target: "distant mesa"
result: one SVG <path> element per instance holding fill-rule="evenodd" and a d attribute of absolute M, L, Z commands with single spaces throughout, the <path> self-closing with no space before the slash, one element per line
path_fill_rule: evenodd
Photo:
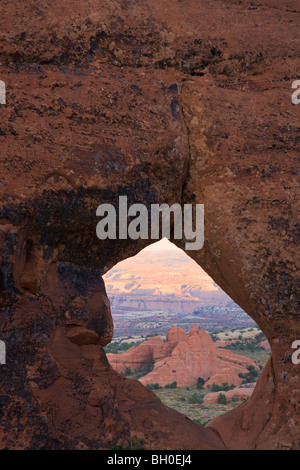
<path fill-rule="evenodd" d="M 233 301 L 219 287 L 198 264 L 185 253 L 167 240 L 165 239 L 147 248 L 135 256 L 126 259 L 116 265 L 104 276 L 107 292 L 110 298 L 112 308 L 139 308 L 141 300 L 148 309 L 161 309 L 172 312 L 192 313 L 197 307 L 210 306 L 221 306 L 234 305 Z"/>
<path fill-rule="evenodd" d="M 127 258 L 116 265 L 104 275 L 104 279 L 113 317 L 116 336 L 128 336 L 148 333 L 165 334 L 168 328 L 174 324 L 182 325 L 185 329 L 198 322 L 202 324 L 205 329 L 217 330 L 225 326 L 255 326 L 254 322 L 213 280 L 196 262 L 180 249 L 167 240 L 164 239 L 140 251 L 137 255 Z"/>
<path fill-rule="evenodd" d="M 165 341 L 158 336 L 153 337 L 139 345 L 133 347 L 123 353 L 117 354 L 108 353 L 107 357 L 112 367 L 119 373 L 124 373 L 128 367 L 132 371 L 142 369 L 146 363 L 151 364 L 153 368 L 150 372 L 138 379 L 143 385 L 158 383 L 161 387 L 176 381 L 178 386 L 187 386 L 196 384 L 200 376 L 206 381 L 204 388 L 214 384 L 221 385 L 226 382 L 230 385 L 239 386 L 243 379 L 238 375 L 249 373 L 248 367 L 252 366 L 257 369 L 255 362 L 249 358 L 234 353 L 226 349 L 216 348 L 209 334 L 203 330 L 199 330 L 197 326 L 193 326 L 188 334 L 181 328 L 175 326 L 169 329 Z"/>

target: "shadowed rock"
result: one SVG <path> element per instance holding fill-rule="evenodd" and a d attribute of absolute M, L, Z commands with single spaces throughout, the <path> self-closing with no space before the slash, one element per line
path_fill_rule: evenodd
<path fill-rule="evenodd" d="M 299 148 L 299 107 L 291 104 L 291 85 L 299 68 L 299 0 L 267 0 L 263 2 L 212 2 L 210 9 L 204 1 L 177 2 L 150 0 L 139 2 L 104 1 L 66 0 L 63 5 L 53 2 L 29 0 L 18 5 L 5 0 L 1 6 L 1 78 L 6 84 L 6 105 L 1 105 L 0 214 L 0 308 L 1 338 L 6 344 L 6 365 L 0 366 L 0 448 L 41 449 L 110 448 L 121 440 L 143 436 L 149 448 L 299 448 L 299 370 L 291 361 L 291 343 L 300 337 L 297 297 L 299 288 L 299 250 L 297 173 Z M 164 406 L 138 382 L 131 382 L 119 376 L 108 364 L 102 349 L 113 337 L 113 327 L 102 275 L 116 263 L 139 252 L 149 240 L 98 240 L 95 233 L 97 205 L 106 201 L 116 205 L 119 195 L 128 195 L 128 203 L 200 203 L 205 205 L 205 248 L 188 254 L 260 325 L 272 348 L 272 356 L 249 401 L 203 428 Z"/>

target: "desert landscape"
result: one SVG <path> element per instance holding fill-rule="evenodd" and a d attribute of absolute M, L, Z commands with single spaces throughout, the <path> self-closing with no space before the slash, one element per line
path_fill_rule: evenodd
<path fill-rule="evenodd" d="M 116 371 L 134 380 L 138 380 L 157 395 L 163 402 L 201 425 L 207 424 L 213 418 L 236 407 L 251 396 L 258 378 L 270 355 L 270 348 L 267 341 L 261 331 L 257 328 L 244 328 L 211 335 L 194 325 L 187 334 L 181 327 L 171 327 L 164 338 L 157 336 L 152 336 L 148 339 L 135 337 L 114 340 L 110 345 L 106 347 L 108 361 Z M 115 349 L 118 353 L 109 353 Z"/>
<path fill-rule="evenodd" d="M 228 296 L 190 256 L 166 239 L 164 239 L 147 247 L 138 254 L 119 263 L 104 275 L 104 280 L 114 322 L 114 336 L 119 337 L 128 335 L 166 334 L 170 326 L 177 325 L 187 329 L 196 324 L 210 331 L 226 328 L 249 326 L 256 326 L 255 322 Z"/>
<path fill-rule="evenodd" d="M 0 6 L 0 283 L 0 450 L 97 450 L 100 457 L 113 449 L 124 449 L 130 440 L 149 451 L 300 450 L 300 364 L 294 360 L 295 346 L 300 339 L 299 304 L 299 258 L 300 0 L 104 0 L 24 1 L 2 0 Z M 102 239 L 97 231 L 107 207 L 119 214 L 121 196 L 133 211 L 140 206 L 147 222 L 153 204 L 204 209 L 203 243 L 199 249 L 187 250 L 187 242 L 191 243 L 195 221 L 178 237 L 172 229 L 169 241 L 188 256 L 169 263 L 158 255 L 147 255 L 153 269 L 145 272 L 145 286 L 140 281 L 141 267 L 119 266 L 165 236 L 160 229 L 156 235 L 126 231 L 132 214 L 109 223 Z M 147 359 L 140 370 L 139 356 L 130 358 L 132 348 Z"/>

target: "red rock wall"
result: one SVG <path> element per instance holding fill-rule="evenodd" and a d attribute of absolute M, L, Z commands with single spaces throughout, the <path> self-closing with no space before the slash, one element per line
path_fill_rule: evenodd
<path fill-rule="evenodd" d="M 7 344 L 7 365 L 0 367 L 1 422 L 0 448 L 108 448 L 119 440 L 142 432 L 149 446 L 155 448 L 281 448 L 299 448 L 299 370 L 291 361 L 291 343 L 300 337 L 297 302 L 299 255 L 297 171 L 299 147 L 299 107 L 291 104 L 291 84 L 299 74 L 299 0 L 215 1 L 190 0 L 186 2 L 148 0 L 141 2 L 104 1 L 67 0 L 62 4 L 44 0 L 13 3 L 5 0 L 1 3 L 0 78 L 7 84 L 7 105 L 1 105 L 0 214 L 0 303 L 1 339 Z M 101 275 L 119 261 L 138 252 L 146 242 L 97 240 L 95 209 L 102 202 L 116 203 L 118 195 L 127 195 L 130 202 L 205 203 L 205 247 L 197 253 L 188 252 L 225 291 L 261 326 L 272 347 L 272 357 L 250 400 L 229 414 L 220 417 L 204 429 L 162 406 L 150 391 L 117 375 L 106 363 L 101 347 L 112 339 L 113 328 Z"/>

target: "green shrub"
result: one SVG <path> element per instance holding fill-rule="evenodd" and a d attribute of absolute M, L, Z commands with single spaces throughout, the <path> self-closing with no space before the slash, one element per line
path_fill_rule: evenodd
<path fill-rule="evenodd" d="M 136 369 L 135 372 L 136 379 L 138 379 L 146 375 L 153 370 L 154 365 L 149 361 L 145 361 L 143 367 L 139 369 Z"/>
<path fill-rule="evenodd" d="M 113 354 L 121 353 L 128 350 L 129 349 L 134 346 L 140 345 L 142 341 L 136 342 L 124 342 L 116 341 L 105 346 L 104 349 L 106 353 L 115 353 Z"/>
<path fill-rule="evenodd" d="M 149 383 L 151 384 L 147 384 L 146 387 L 147 388 L 151 390 L 155 390 L 163 388 L 157 383 L 153 383 L 155 384 Z"/>
<path fill-rule="evenodd" d="M 212 384 L 211 389 L 214 392 L 223 391 L 227 391 L 232 389 L 236 387 L 233 384 L 229 386 L 227 382 L 220 385 L 218 385 L 214 383 Z"/>
<path fill-rule="evenodd" d="M 250 339 L 244 338 L 240 335 L 239 334 L 238 340 L 233 343 L 230 344 L 223 347 L 223 349 L 236 350 L 240 351 L 247 350 L 251 352 L 257 352 L 263 350 L 262 346 L 258 346 L 258 344 L 264 337 L 265 336 L 260 334 L 255 337 L 256 338 Z"/>
<path fill-rule="evenodd" d="M 197 389 L 203 389 L 204 383 L 205 385 L 205 381 L 202 377 L 198 377 L 197 384 Z"/>
<path fill-rule="evenodd" d="M 205 427 L 211 420 L 209 418 L 208 420 L 201 422 L 201 426 Z"/>
<path fill-rule="evenodd" d="M 220 392 L 218 399 L 218 403 L 221 404 L 227 404 L 228 402 L 226 397 L 225 394 L 221 393 Z"/>
<path fill-rule="evenodd" d="M 164 388 L 168 388 L 166 389 L 170 388 L 172 389 L 177 388 L 177 382 L 175 381 L 169 384 L 166 384 Z"/>
<path fill-rule="evenodd" d="M 201 421 L 201 419 L 197 418 L 192 420 L 193 421 L 197 424 L 204 427 L 205 426 L 211 421 L 209 419 L 205 421 Z"/>
<path fill-rule="evenodd" d="M 188 399 L 188 401 L 190 404 L 194 404 L 198 403 L 199 404 L 203 403 L 203 396 L 201 394 L 197 393 L 193 393 Z"/>
<path fill-rule="evenodd" d="M 249 372 L 247 374 L 239 373 L 239 377 L 245 379 L 241 382 L 244 384 L 251 382 L 255 382 L 257 379 L 259 374 L 258 372 L 253 365 L 251 365 L 247 368 Z"/>

